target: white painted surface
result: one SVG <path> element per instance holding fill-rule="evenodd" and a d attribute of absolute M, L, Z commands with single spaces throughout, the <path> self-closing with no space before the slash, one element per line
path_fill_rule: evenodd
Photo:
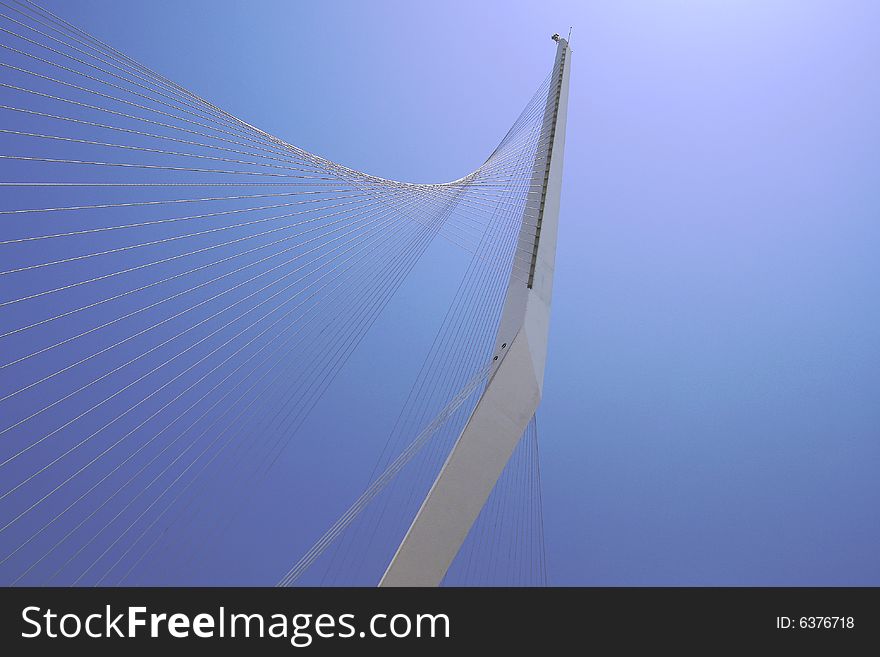
<path fill-rule="evenodd" d="M 439 585 L 496 483 L 540 401 L 546 360 L 562 174 L 570 62 L 570 51 L 565 40 L 560 38 L 554 69 L 561 81 L 557 106 L 555 85 L 550 88 L 547 105 L 559 107 L 551 149 L 536 157 L 534 179 L 543 180 L 548 171 L 546 159 L 549 153 L 550 160 L 532 288 L 513 276 L 510 281 L 496 343 L 500 362 L 384 575 L 379 586 L 435 586 Z M 526 249 L 530 251 L 535 241 L 529 236 Z"/>

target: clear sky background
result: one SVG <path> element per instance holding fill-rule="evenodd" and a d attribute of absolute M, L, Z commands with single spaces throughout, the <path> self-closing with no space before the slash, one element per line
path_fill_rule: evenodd
<path fill-rule="evenodd" d="M 292 2 L 44 0 L 47 7 L 248 122 L 322 156 L 380 176 L 415 181 L 448 181 L 476 168 L 492 150 L 553 64 L 552 34 L 574 26 L 571 86 L 555 297 L 545 395 L 539 418 L 548 557 L 552 583 L 568 585 L 717 585 L 880 584 L 880 135 L 880 5 L 869 0 L 697 2 Z M 271 579 L 271 570 L 256 563 L 248 575 Z"/>

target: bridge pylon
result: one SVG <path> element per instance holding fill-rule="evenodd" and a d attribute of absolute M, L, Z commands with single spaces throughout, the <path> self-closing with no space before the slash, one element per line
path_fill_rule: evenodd
<path fill-rule="evenodd" d="M 494 369 L 480 398 L 382 578 L 379 586 L 438 586 L 442 580 L 505 467 L 541 399 L 547 348 L 562 176 L 570 64 L 570 50 L 566 39 L 554 35 L 557 52 L 548 92 L 528 200 L 524 207 L 518 247 L 533 255 L 527 282 L 512 274 L 509 280 L 494 350 Z M 527 221 L 527 215 L 536 211 L 536 227 Z"/>

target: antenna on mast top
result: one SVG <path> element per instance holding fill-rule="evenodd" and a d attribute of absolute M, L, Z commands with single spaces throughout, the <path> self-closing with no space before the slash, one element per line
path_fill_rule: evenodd
<path fill-rule="evenodd" d="M 551 37 L 554 41 L 558 42 L 561 40 L 561 36 L 557 33 L 554 33 Z M 567 43 L 570 42 L 572 30 L 573 29 L 570 25 L 570 27 L 566 41 Z"/>

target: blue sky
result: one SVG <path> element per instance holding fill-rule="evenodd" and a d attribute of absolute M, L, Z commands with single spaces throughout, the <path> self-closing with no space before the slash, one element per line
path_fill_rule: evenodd
<path fill-rule="evenodd" d="M 554 308 L 545 395 L 539 417 L 548 559 L 552 583 L 566 585 L 721 585 L 880 584 L 880 404 L 880 133 L 879 6 L 871 2 L 547 2 L 487 3 L 329 2 L 45 2 L 46 6 L 233 114 L 312 152 L 385 178 L 420 181 L 452 180 L 477 167 L 505 133 L 552 64 L 551 34 L 574 26 L 571 86 Z M 274 558 L 251 560 L 239 577 L 269 583 L 286 546 L 272 544 L 286 521 L 276 508 L 252 522 Z M 258 554 L 262 548 L 240 537 L 239 555 Z M 285 494 L 281 478 L 268 483 L 267 498 Z"/>

